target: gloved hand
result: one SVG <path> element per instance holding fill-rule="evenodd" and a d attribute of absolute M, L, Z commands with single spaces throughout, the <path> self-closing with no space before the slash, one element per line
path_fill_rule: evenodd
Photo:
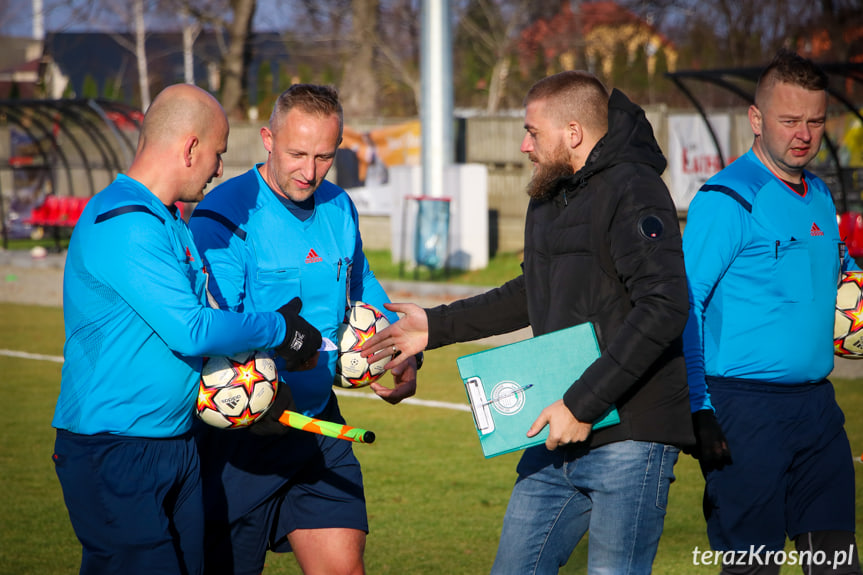
<path fill-rule="evenodd" d="M 292 371 L 297 370 L 317 353 L 322 343 L 322 336 L 316 328 L 300 316 L 300 311 L 302 307 L 302 303 L 299 297 L 295 297 L 288 303 L 277 310 L 284 318 L 286 323 L 286 334 L 283 343 L 275 348 L 276 353 L 284 359 L 287 370 Z"/>
<path fill-rule="evenodd" d="M 727 441 L 712 409 L 704 409 L 693 413 L 692 418 L 696 442 L 691 454 L 698 460 L 704 473 L 714 470 L 719 470 L 732 463 L 731 453 L 728 447 Z"/>
<path fill-rule="evenodd" d="M 280 381 L 278 384 L 275 400 L 268 410 L 253 423 L 248 428 L 249 432 L 256 435 L 263 436 L 283 435 L 289 432 L 291 428 L 287 427 L 278 421 L 285 410 L 296 411 L 296 406 L 291 391 L 288 385 Z"/>

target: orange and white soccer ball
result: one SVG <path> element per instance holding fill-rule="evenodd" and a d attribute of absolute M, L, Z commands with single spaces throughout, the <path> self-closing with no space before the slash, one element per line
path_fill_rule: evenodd
<path fill-rule="evenodd" d="M 371 363 L 360 355 L 362 344 L 378 332 L 391 324 L 381 311 L 369 304 L 359 301 L 353 301 L 347 311 L 343 322 L 338 329 L 338 355 L 334 385 L 346 388 L 357 388 L 367 386 L 381 377 L 385 371 L 384 367 L 390 360 L 393 355 L 387 355 Z"/>
<path fill-rule="evenodd" d="M 863 272 L 857 271 L 843 272 L 838 288 L 836 304 L 834 328 L 834 349 L 835 355 L 853 359 L 863 359 Z"/>
<path fill-rule="evenodd" d="M 277 390 L 277 371 L 274 359 L 264 352 L 249 352 L 228 357 L 211 357 L 206 359 L 203 366 L 196 405 L 196 415 L 208 424 L 220 428 L 229 429 L 246 427 L 254 422 L 268 410 L 274 401 Z"/>

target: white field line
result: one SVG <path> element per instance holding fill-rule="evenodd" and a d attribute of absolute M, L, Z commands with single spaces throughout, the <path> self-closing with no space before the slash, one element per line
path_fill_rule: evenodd
<path fill-rule="evenodd" d="M 430 400 L 425 400 L 414 398 L 407 398 L 400 403 L 429 407 L 470 412 L 470 407 L 466 404 L 460 404 Z M 5 349 L 0 349 L 0 356 L 4 356 L 60 363 L 64 361 L 62 357 L 37 354 Z M 382 399 L 373 393 L 344 389 L 336 389 L 335 393 L 340 396 L 368 399 Z M 863 456 L 858 457 L 854 456 L 851 458 L 857 463 L 863 463 Z"/>
<path fill-rule="evenodd" d="M 416 398 L 407 398 L 399 403 L 446 409 L 461 411 L 470 412 L 470 407 L 466 404 L 458 404 L 454 403 L 430 400 L 424 400 Z M 373 393 L 344 389 L 336 389 L 335 392 L 338 396 L 356 397 L 368 399 L 382 399 Z"/>
<path fill-rule="evenodd" d="M 0 349 L 0 355 L 11 357 L 14 357 L 26 359 L 31 359 L 43 361 L 48 361 L 58 363 L 63 363 L 64 359 L 58 356 L 53 356 L 23 352 L 14 350 Z"/>
<path fill-rule="evenodd" d="M 422 406 L 470 412 L 470 407 L 466 404 L 461 404 L 413 398 L 407 398 L 400 403 Z M 4 356 L 53 362 L 58 363 L 63 363 L 63 357 L 29 353 L 14 350 L 0 349 L 0 356 Z M 370 399 L 380 399 L 378 396 L 372 393 L 343 389 L 336 389 L 336 395 L 343 396 Z"/>
<path fill-rule="evenodd" d="M 470 407 L 465 404 L 460 404 L 430 400 L 425 400 L 414 398 L 407 398 L 400 403 L 429 407 L 470 412 Z M 37 354 L 5 349 L 0 349 L 0 356 L 4 356 L 60 363 L 64 361 L 62 357 Z M 342 389 L 336 389 L 335 393 L 340 396 L 370 399 L 382 399 L 373 393 Z M 857 457 L 855 456 L 851 458 L 857 463 L 863 463 L 863 456 Z"/>

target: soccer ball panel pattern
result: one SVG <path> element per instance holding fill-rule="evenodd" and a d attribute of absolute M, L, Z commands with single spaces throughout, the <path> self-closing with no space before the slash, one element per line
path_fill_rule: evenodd
<path fill-rule="evenodd" d="M 843 273 L 837 291 L 834 327 L 834 351 L 836 355 L 852 359 L 863 359 L 863 272 L 851 271 Z"/>
<path fill-rule="evenodd" d="M 273 358 L 262 352 L 249 352 L 229 357 L 214 357 L 206 359 L 203 366 L 196 406 L 196 415 L 207 424 L 224 429 L 247 427 L 265 413 L 271 406 L 275 398 L 277 387 L 277 371 Z"/>
<path fill-rule="evenodd" d="M 361 346 L 378 331 L 384 329 L 389 326 L 389 321 L 378 309 L 371 305 L 360 301 L 353 301 L 347 311 L 343 322 L 338 329 L 338 358 L 336 364 L 335 386 L 346 388 L 358 388 L 367 386 L 381 377 L 385 371 L 384 367 L 392 357 L 391 353 L 370 363 L 360 355 Z"/>

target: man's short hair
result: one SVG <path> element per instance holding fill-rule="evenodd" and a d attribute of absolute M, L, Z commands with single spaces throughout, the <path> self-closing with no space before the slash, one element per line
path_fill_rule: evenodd
<path fill-rule="evenodd" d="M 343 127 L 343 109 L 339 99 L 338 91 L 332 86 L 313 84 L 293 84 L 279 96 L 273 108 L 270 118 L 270 124 L 271 130 L 276 122 L 286 115 L 291 109 L 296 108 L 306 113 L 323 117 L 335 115 L 339 118 L 340 135 Z"/>
<path fill-rule="evenodd" d="M 827 89 L 829 85 L 829 77 L 819 66 L 812 61 L 790 50 L 781 49 L 760 74 L 756 90 L 756 106 L 764 92 L 778 83 L 785 83 L 797 86 L 812 91 L 822 91 Z"/>
<path fill-rule="evenodd" d="M 559 123 L 567 123 L 572 120 L 576 120 L 600 134 L 607 132 L 609 91 L 595 75 L 585 71 L 570 70 L 551 75 L 535 83 L 528 92 L 524 101 L 525 106 L 534 101 L 543 100 L 546 107 L 546 113 Z"/>

